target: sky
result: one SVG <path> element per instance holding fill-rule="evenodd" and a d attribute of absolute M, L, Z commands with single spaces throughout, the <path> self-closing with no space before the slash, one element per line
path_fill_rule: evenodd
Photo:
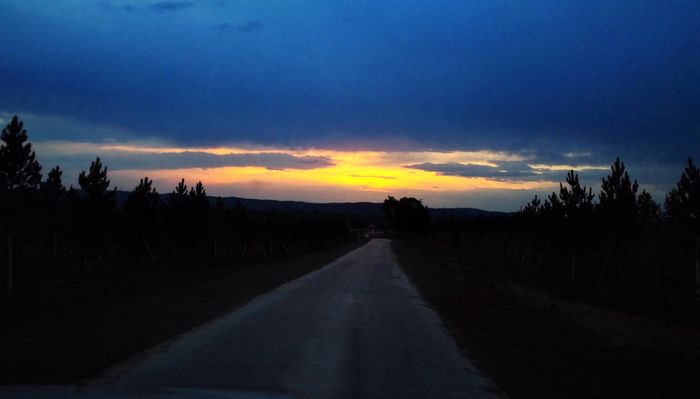
<path fill-rule="evenodd" d="M 77 174 L 99 155 L 108 166 L 113 185 L 129 191 L 143 175 L 154 179 L 160 192 L 169 192 L 181 177 L 191 184 L 201 179 L 211 195 L 332 202 L 383 200 L 387 195 L 419 197 L 432 207 L 475 207 L 493 210 L 516 210 L 534 194 L 545 195 L 557 189 L 568 168 L 575 168 L 596 193 L 616 156 L 621 156 L 632 176 L 660 201 L 677 180 L 689 156 L 700 161 L 700 1 L 566 1 L 335 0 L 331 1 L 203 0 L 58 0 L 54 1 L 2 0 L 0 10 L 0 124 L 6 124 L 14 114 L 22 119 L 46 174 L 53 165 L 62 165 L 66 184 L 76 184 Z"/>

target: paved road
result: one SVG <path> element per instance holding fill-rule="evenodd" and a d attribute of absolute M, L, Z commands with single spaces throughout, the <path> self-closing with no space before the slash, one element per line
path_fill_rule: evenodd
<path fill-rule="evenodd" d="M 117 368 L 87 387 L 87 391 L 117 394 L 156 395 L 197 397 L 264 398 L 478 398 L 499 396 L 492 383 L 480 374 L 469 361 L 461 356 L 455 344 L 445 332 L 436 316 L 424 303 L 398 267 L 391 253 L 389 240 L 376 239 L 322 268 L 259 297 L 240 309 L 171 341 Z"/>

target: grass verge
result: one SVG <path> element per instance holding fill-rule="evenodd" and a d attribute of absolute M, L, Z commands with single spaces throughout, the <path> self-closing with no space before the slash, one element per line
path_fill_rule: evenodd
<path fill-rule="evenodd" d="M 477 366 L 512 398 L 628 398 L 699 397 L 700 387 L 700 332 L 666 328 L 650 321 L 623 314 L 558 301 L 535 291 L 504 281 L 494 281 L 491 275 L 480 272 L 478 267 L 457 270 L 449 259 L 428 241 L 393 240 L 392 247 L 402 268 L 426 300 L 435 310 L 460 346 L 476 362 Z"/>

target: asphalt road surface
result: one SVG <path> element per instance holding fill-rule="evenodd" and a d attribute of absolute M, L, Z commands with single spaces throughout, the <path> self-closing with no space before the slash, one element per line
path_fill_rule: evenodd
<path fill-rule="evenodd" d="M 322 268 L 258 297 L 240 309 L 159 346 L 111 370 L 72 394 L 105 397 L 301 398 L 473 398 L 502 397 L 497 388 L 473 366 L 443 329 L 438 318 L 424 303 L 398 266 L 391 252 L 389 240 L 375 239 Z"/>

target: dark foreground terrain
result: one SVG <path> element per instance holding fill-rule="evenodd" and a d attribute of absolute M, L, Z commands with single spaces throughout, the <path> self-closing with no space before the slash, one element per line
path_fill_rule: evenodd
<path fill-rule="evenodd" d="M 464 356 L 442 326 L 436 314 L 428 308 L 397 264 L 388 239 L 375 239 L 320 268 L 259 296 L 237 309 L 150 349 L 75 385 L 49 386 L 0 386 L 0 396 L 28 398 L 45 397 L 89 397 L 94 398 L 145 397 L 306 398 L 375 398 L 380 399 L 427 398 L 500 398 L 502 392 Z M 117 320 L 111 323 L 119 328 L 111 334 L 124 333 Z"/>
<path fill-rule="evenodd" d="M 513 398 L 687 398 L 700 396 L 700 330 L 667 328 L 657 322 L 626 314 L 558 301 L 538 292 L 479 271 L 478 267 L 457 270 L 448 256 L 429 242 L 394 240 L 393 247 L 401 266 L 422 295 L 438 313 L 463 350 L 467 351 L 478 367 Z"/>
<path fill-rule="evenodd" d="M 312 399 L 375 398 L 379 399 L 430 398 L 487 398 L 500 397 L 496 388 L 459 354 L 457 346 L 441 326 L 435 314 L 426 307 L 392 257 L 389 239 L 376 239 L 319 269 L 256 298 L 241 308 L 192 331 L 102 375 L 85 386 L 82 392 L 137 394 L 187 393 L 184 397 L 198 396 L 204 393 L 230 398 L 297 398 Z"/>
<path fill-rule="evenodd" d="M 207 269 L 119 273 L 114 276 L 85 281 L 80 284 L 65 284 L 35 287 L 31 290 L 17 291 L 12 298 L 3 297 L 0 302 L 0 384 L 67 384 L 76 383 L 163 341 L 243 305 L 251 299 L 282 284 L 319 268 L 366 242 L 359 240 L 332 249 L 274 262 Z"/>

